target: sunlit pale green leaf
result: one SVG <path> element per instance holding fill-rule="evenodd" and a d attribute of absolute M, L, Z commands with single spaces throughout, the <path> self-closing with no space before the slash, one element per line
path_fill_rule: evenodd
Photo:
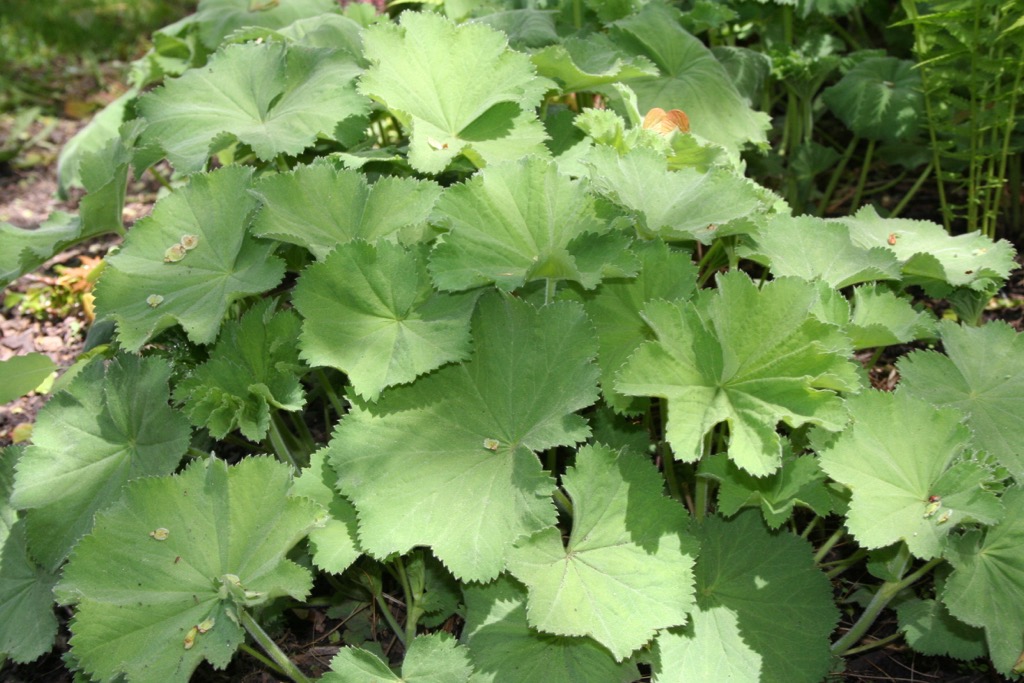
<path fill-rule="evenodd" d="M 972 532 L 957 540 L 947 557 L 956 570 L 950 575 L 941 598 L 951 614 L 966 623 L 984 628 L 989 652 L 996 669 L 1006 676 L 1017 666 L 1024 651 L 1024 612 L 1020 607 L 1024 602 L 1024 489 L 1014 487 L 1006 491 L 1001 499 L 1007 509 L 1004 521 L 984 533 Z"/>
<path fill-rule="evenodd" d="M 556 636 L 539 633 L 527 625 L 527 592 L 510 578 L 504 576 L 487 585 L 467 584 L 464 589 L 467 613 L 464 635 L 475 670 L 470 683 L 578 683 L 585 681 L 616 683 L 633 683 L 638 675 L 635 665 L 628 662 L 618 664 L 606 649 L 589 638 Z"/>
<path fill-rule="evenodd" d="M 401 667 L 401 675 L 396 674 L 374 654 L 357 648 L 343 648 L 331 662 L 331 670 L 318 679 L 324 683 L 465 683 L 470 677 L 472 670 L 466 648 L 458 643 L 446 632 L 417 637 L 410 643 Z"/>
<path fill-rule="evenodd" d="M 365 115 L 369 102 L 355 92 L 354 79 L 362 70 L 346 52 L 284 45 L 271 42 L 230 45 L 212 58 L 206 67 L 185 72 L 181 77 L 166 81 L 164 86 L 140 98 L 139 108 L 148 125 L 142 136 L 143 142 L 160 145 L 177 171 L 189 173 L 201 170 L 209 157 L 224 145 L 226 133 L 252 148 L 259 159 L 270 160 L 280 155 L 295 155 L 313 144 L 318 135 L 331 136 L 337 124 L 348 117 Z"/>
<path fill-rule="evenodd" d="M 266 457 L 253 457 L 231 467 L 217 459 L 196 461 L 178 476 L 144 478 L 130 484 L 119 502 L 97 517 L 96 528 L 76 547 L 56 592 L 63 603 L 76 603 L 76 617 L 72 625 L 71 652 L 83 670 L 97 680 L 110 681 L 123 674 L 129 681 L 186 681 L 204 658 L 217 668 L 225 667 L 244 636 L 240 612 L 285 595 L 301 600 L 313 586 L 309 572 L 284 556 L 312 528 L 323 522 L 326 512 L 311 500 L 287 497 L 291 477 L 286 466 Z M 203 622 L 210 627 L 204 634 L 191 631 Z M 185 646 L 188 635 L 195 639 L 192 646 Z"/>
<path fill-rule="evenodd" d="M 750 231 L 752 226 L 737 219 L 757 216 L 767 208 L 762 201 L 763 190 L 744 178 L 726 169 L 713 169 L 703 172 L 690 167 L 670 172 L 664 155 L 652 149 L 636 148 L 623 155 L 608 147 L 599 146 L 585 160 L 590 169 L 590 178 L 595 190 L 635 215 L 637 232 L 646 239 L 657 237 L 667 240 L 695 240 L 707 244 L 719 236 Z"/>
<path fill-rule="evenodd" d="M 900 262 L 905 284 L 918 284 L 926 286 L 943 285 L 985 291 L 1002 282 L 1015 267 L 1013 246 L 1005 240 L 994 241 L 978 232 L 951 236 L 938 224 L 921 220 L 883 218 L 869 205 L 863 207 L 853 216 L 835 219 L 849 228 L 851 238 L 856 245 L 868 249 L 879 247 L 889 249 Z"/>
<path fill-rule="evenodd" d="M 786 533 L 769 534 L 756 512 L 750 510 L 729 521 L 713 517 L 694 529 L 702 541 L 695 570 L 698 608 L 703 614 L 694 614 L 694 625 L 679 634 L 668 632 L 658 639 L 661 658 L 655 668 L 655 680 L 661 683 L 701 680 L 724 680 L 723 671 L 735 671 L 735 660 L 723 661 L 724 657 L 736 658 L 752 666 L 761 661 L 758 672 L 737 672 L 739 681 L 822 681 L 832 662 L 829 639 L 839 616 L 833 601 L 830 581 L 814 564 L 811 548 L 804 540 Z M 713 661 L 727 667 L 705 678 Z M 691 641 L 685 647 L 680 638 Z"/>
<path fill-rule="evenodd" d="M 597 33 L 589 36 L 585 39 L 569 38 L 533 53 L 531 59 L 541 76 L 549 77 L 560 84 L 564 92 L 574 92 L 591 89 L 595 86 L 632 78 L 658 75 L 658 70 L 646 57 L 625 55 L 604 35 Z"/>
<path fill-rule="evenodd" d="M 850 238 L 849 230 L 841 223 L 830 222 L 811 216 L 777 215 L 762 223 L 753 239 L 754 245 L 750 251 L 754 256 L 766 261 L 775 277 L 796 276 L 809 280 L 821 280 L 837 288 L 874 280 L 895 280 L 900 278 L 900 266 L 895 256 L 889 251 L 881 247 L 867 248 L 856 245 Z"/>
<path fill-rule="evenodd" d="M 452 294 L 434 292 L 427 269 L 425 249 L 408 250 L 398 245 L 381 242 L 375 245 L 357 241 L 341 245 L 321 263 L 313 265 L 303 273 L 295 289 L 294 302 L 304 319 L 300 342 L 302 357 L 311 364 L 335 367 L 347 374 L 357 394 L 374 401 L 386 387 L 409 382 L 418 376 L 451 362 L 466 359 L 470 350 L 469 322 L 479 292 Z"/>
<path fill-rule="evenodd" d="M 328 447 L 328 461 L 339 474 L 338 487 L 354 504 L 359 515 L 360 543 L 365 551 L 379 558 L 426 544 L 459 580 L 487 580 L 498 576 L 515 539 L 553 525 L 556 513 L 550 498 L 555 483 L 543 469 L 533 451 L 580 442 L 589 435 L 585 420 L 572 413 L 593 403 L 597 397 L 596 341 L 581 306 L 569 302 L 555 303 L 538 310 L 519 300 L 494 294 L 480 300 L 472 327 L 475 354 L 465 363 L 444 368 L 405 387 L 393 387 L 375 404 L 357 406 L 341 420 Z"/>
<path fill-rule="evenodd" d="M 695 461 L 702 455 L 704 435 L 724 421 L 729 427 L 728 455 L 735 463 L 753 475 L 762 476 L 775 471 L 781 463 L 782 445 L 775 426 L 781 421 L 793 426 L 815 423 L 837 431 L 846 422 L 846 412 L 835 390 L 856 390 L 857 380 L 853 366 L 847 361 L 847 343 L 836 327 L 821 322 L 811 314 L 817 298 L 814 286 L 797 278 L 777 279 L 760 289 L 741 271 L 718 277 L 718 291 L 698 304 L 654 301 L 644 309 L 644 316 L 655 332 L 656 340 L 644 343 L 630 358 L 619 373 L 615 388 L 626 395 L 655 396 L 667 399 L 668 420 L 666 436 L 678 460 Z"/>
<path fill-rule="evenodd" d="M 970 431 L 962 424 L 963 414 L 952 408 L 940 409 L 903 391 L 888 393 L 871 390 L 848 400 L 853 421 L 832 446 L 820 454 L 821 467 L 831 477 L 853 491 L 847 519 L 848 529 L 864 548 L 880 548 L 903 540 L 915 556 L 927 559 L 939 555 L 945 546 L 947 535 L 961 523 L 974 520 L 987 524 L 995 523 L 1003 515 L 998 497 L 984 488 L 994 476 L 983 465 L 963 458 Z"/>
<path fill-rule="evenodd" d="M 337 245 L 359 238 L 372 242 L 379 238 L 395 235 L 405 236 L 403 228 L 417 228 L 426 221 L 441 191 L 437 183 L 409 178 L 386 177 L 368 185 L 364 174 L 349 170 L 339 170 L 326 163 L 316 163 L 306 166 L 301 166 L 287 173 L 272 175 L 256 183 L 253 191 L 264 203 L 253 223 L 253 233 L 306 247 L 321 261 Z"/>
<path fill-rule="evenodd" d="M 662 476 L 639 453 L 617 453 L 603 446 L 590 446 L 578 451 L 576 465 L 563 476 L 563 485 L 574 505 L 572 533 L 564 545 L 559 528 L 546 529 L 517 544 L 507 563 L 509 571 L 529 589 L 528 614 L 530 626 L 548 634 L 590 637 L 606 646 L 619 662 L 650 639 L 659 628 L 683 625 L 693 604 L 692 572 L 695 544 L 686 534 L 687 514 L 679 503 L 664 497 Z"/>
<path fill-rule="evenodd" d="M 853 289 L 853 310 L 850 323 L 843 327 L 853 342 L 855 349 L 861 349 L 905 343 L 935 335 L 935 318 L 929 311 L 916 311 L 908 299 L 896 296 L 893 292 L 873 285 L 866 285 Z"/>
<path fill-rule="evenodd" d="M 326 520 L 323 526 L 310 530 L 309 538 L 313 560 L 317 567 L 332 573 L 340 574 L 358 558 L 361 553 L 356 538 L 357 533 L 356 512 L 351 503 L 337 492 L 337 474 L 326 463 L 326 452 L 322 450 L 310 455 L 310 465 L 303 469 L 294 482 L 290 494 L 308 498 L 318 503 L 330 512 L 330 518 Z"/>
<path fill-rule="evenodd" d="M 175 388 L 174 397 L 184 408 L 193 424 L 207 427 L 215 438 L 222 439 L 228 432 L 238 429 L 249 440 L 258 441 L 264 438 L 269 428 L 272 410 L 298 411 L 306 403 L 299 377 L 303 371 L 294 342 L 300 330 L 300 318 L 292 311 L 273 312 L 273 301 L 267 300 L 252 308 L 239 320 L 226 324 L 208 360 L 193 370 Z"/>
<path fill-rule="evenodd" d="M 637 267 L 628 250 L 628 237 L 610 230 L 610 225 L 596 215 L 593 198 L 580 182 L 560 173 L 555 163 L 535 157 L 522 160 L 489 166 L 462 185 L 449 188 L 438 202 L 436 213 L 438 222 L 449 229 L 431 255 L 430 269 L 437 287 L 444 290 L 462 290 L 492 283 L 507 292 L 535 280 L 572 280 L 591 290 L 605 276 L 632 275 Z"/>
<path fill-rule="evenodd" d="M 33 443 L 18 462 L 12 502 L 17 508 L 27 508 L 27 531 L 31 553 L 46 566 L 56 568 L 81 536 L 90 530 L 96 511 L 115 502 L 124 483 L 138 477 L 172 473 L 188 446 L 190 430 L 186 419 L 168 406 L 170 368 L 161 360 L 125 355 L 111 361 L 108 367 L 96 362 L 86 366 L 66 390 L 55 395 L 39 413 L 33 433 Z"/>
<path fill-rule="evenodd" d="M 544 130 L 532 112 L 552 82 L 537 77 L 527 55 L 509 50 L 504 35 L 481 23 L 455 25 L 438 14 L 405 12 L 400 25 L 382 24 L 369 28 L 364 35 L 365 52 L 372 64 L 360 81 L 359 91 L 382 103 L 410 128 L 409 160 L 419 172 L 439 173 L 461 152 L 475 154 L 487 162 L 503 159 L 514 159 L 529 153 L 543 154 Z"/>
<path fill-rule="evenodd" d="M 181 325 L 196 343 L 210 343 L 215 339 L 229 305 L 244 296 L 269 290 L 279 282 L 284 272 L 283 262 L 272 255 L 273 245 L 259 243 L 245 233 L 251 213 L 257 206 L 256 199 L 247 194 L 251 170 L 235 166 L 191 178 L 189 184 L 159 201 L 150 216 L 135 224 L 119 253 L 108 257 L 106 269 L 96 291 L 97 313 L 117 320 L 119 341 L 129 350 L 136 350 L 158 332 L 177 323 Z M 195 245 L 190 250 L 182 246 L 183 239 Z"/>
<path fill-rule="evenodd" d="M 692 131 L 704 138 L 723 146 L 734 155 L 747 143 L 766 144 L 770 118 L 765 114 L 753 111 L 736 89 L 725 69 L 703 43 L 680 27 L 678 10 L 661 3 L 649 3 L 638 13 L 613 24 L 613 39 L 618 46 L 632 53 L 650 59 L 661 73 L 657 78 L 633 79 L 626 81 L 636 93 L 641 111 L 645 112 L 655 107 L 684 110 L 689 118 Z"/>
<path fill-rule="evenodd" d="M 931 351 L 915 351 L 902 358 L 898 365 L 901 377 L 901 386 L 909 393 L 938 405 L 955 407 L 968 416 L 968 424 L 974 432 L 974 445 L 984 450 L 1018 478 L 1024 478 L 1024 354 L 1024 338 L 1004 322 L 995 322 L 976 328 L 943 321 L 938 325 L 946 355 Z"/>

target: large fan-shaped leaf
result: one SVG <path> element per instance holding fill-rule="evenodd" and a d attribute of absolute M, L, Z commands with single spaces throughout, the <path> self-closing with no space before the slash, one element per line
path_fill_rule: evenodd
<path fill-rule="evenodd" d="M 581 306 L 567 302 L 553 304 L 538 310 L 520 300 L 494 295 L 481 299 L 473 322 L 474 356 L 463 364 L 442 369 L 406 387 L 394 387 L 374 405 L 355 407 L 340 423 L 328 448 L 328 460 L 339 474 L 339 488 L 354 503 L 359 515 L 361 546 L 378 558 L 427 544 L 460 580 L 489 580 L 499 575 L 514 540 L 554 524 L 555 511 L 550 498 L 554 484 L 532 451 L 579 442 L 589 435 L 585 420 L 571 413 L 593 403 L 597 397 L 596 343 Z"/>
<path fill-rule="evenodd" d="M 201 170 L 225 132 L 250 146 L 260 159 L 271 160 L 281 154 L 294 155 L 312 145 L 319 133 L 330 137 L 338 123 L 349 117 L 364 115 L 369 103 L 355 92 L 354 80 L 361 70 L 350 54 L 343 52 L 272 43 L 231 45 L 212 58 L 206 67 L 189 71 L 140 99 L 139 108 L 148 125 L 141 139 L 160 145 L 177 170 L 188 173 Z"/>
<path fill-rule="evenodd" d="M 192 340 L 198 343 L 210 343 L 215 339 L 229 305 L 242 297 L 272 289 L 284 274 L 283 262 L 272 255 L 273 245 L 258 243 L 245 233 L 250 215 L 257 205 L 256 199 L 247 194 L 251 170 L 233 165 L 206 175 L 193 176 L 188 185 L 159 201 L 152 214 L 135 225 L 121 250 L 107 259 L 108 264 L 96 292 L 98 313 L 117 320 L 120 341 L 128 350 L 136 350 L 157 333 L 177 322 L 182 325 Z M 182 247 L 183 239 L 193 248 Z"/>
<path fill-rule="evenodd" d="M 107 368 L 97 361 L 86 366 L 64 392 L 57 393 L 39 413 L 33 435 L 33 444 L 19 460 L 12 503 L 20 508 L 31 508 L 27 516 L 29 545 L 34 556 L 49 567 L 57 568 L 77 540 L 91 528 L 94 512 L 115 501 L 124 483 L 137 477 L 168 474 L 174 470 L 189 445 L 190 429 L 185 418 L 168 407 L 170 369 L 163 361 L 127 355 L 113 360 Z"/>
<path fill-rule="evenodd" d="M 552 83 L 536 76 L 528 56 L 509 50 L 504 35 L 479 22 L 457 26 L 437 14 L 407 12 L 401 16 L 401 25 L 381 24 L 368 29 L 364 35 L 365 53 L 373 64 L 361 78 L 360 91 L 385 105 L 411 126 L 410 163 L 419 171 L 438 174 L 456 155 L 468 150 L 489 162 L 520 157 L 530 153 L 543 154 L 544 131 L 532 111 Z"/>
<path fill-rule="evenodd" d="M 1002 322 L 991 323 L 978 328 L 966 327 L 944 320 L 939 327 L 946 355 L 931 351 L 917 351 L 907 355 L 899 363 L 901 384 L 908 393 L 938 405 L 955 407 L 968 416 L 968 424 L 974 432 L 976 446 L 986 451 L 1019 479 L 1024 479 L 1024 355 L 1024 337 Z"/>
<path fill-rule="evenodd" d="M 684 624 L 693 605 L 692 570 L 696 547 L 686 534 L 687 517 L 683 506 L 663 496 L 663 480 L 652 465 L 629 451 L 617 454 L 604 446 L 582 448 L 577 454 L 576 465 L 563 476 L 563 485 L 574 503 L 573 529 L 566 545 L 558 528 L 546 529 L 517 544 L 507 563 L 509 571 L 529 588 L 528 615 L 531 626 L 545 633 L 591 637 L 606 646 L 619 662 L 650 639 L 658 629 Z"/>
<path fill-rule="evenodd" d="M 637 94 L 640 111 L 646 111 L 658 106 L 666 110 L 683 109 L 688 115 L 693 132 L 724 147 L 735 155 L 747 143 L 766 144 L 770 118 L 765 114 L 753 111 L 736 89 L 725 69 L 703 43 L 680 27 L 678 10 L 661 3 L 649 3 L 639 13 L 615 23 L 613 37 L 617 44 L 635 54 L 647 57 L 657 66 L 661 74 L 658 78 L 632 79 L 627 81 Z"/>
<path fill-rule="evenodd" d="M 717 236 L 751 231 L 750 224 L 727 224 L 738 219 L 755 216 L 766 209 L 762 201 L 763 191 L 754 184 L 729 170 L 718 168 L 702 172 L 692 168 L 669 171 L 664 156 L 652 149 L 636 148 L 621 156 L 613 148 L 602 146 L 595 149 L 586 159 L 595 190 L 635 214 L 638 233 L 647 239 L 658 237 L 667 240 L 696 240 L 709 245 Z"/>
<path fill-rule="evenodd" d="M 447 190 L 437 204 L 438 220 L 450 229 L 431 256 L 430 268 L 438 287 L 445 290 L 461 290 L 492 283 L 507 292 L 535 280 L 572 280 L 589 289 L 597 285 L 603 276 L 632 275 L 636 266 L 627 249 L 628 239 L 625 235 L 609 231 L 609 224 L 596 216 L 593 199 L 580 182 L 559 173 L 556 163 L 532 157 L 518 161 L 489 166 L 465 183 Z"/>
<path fill-rule="evenodd" d="M 921 91 L 921 78 L 913 62 L 886 56 L 866 59 L 855 66 L 837 83 L 823 91 L 822 99 L 832 112 L 859 137 L 882 141 L 902 141 L 915 134 L 920 123 L 924 101 Z"/>
<path fill-rule="evenodd" d="M 637 679 L 636 665 L 627 662 L 618 665 L 609 652 L 590 638 L 557 636 L 539 633 L 527 625 L 527 592 L 509 577 L 503 576 L 494 582 L 483 586 L 469 584 L 465 587 L 466 615 L 465 637 L 476 672 L 470 683 L 578 683 L 585 681 L 616 683 L 631 683 Z"/>
<path fill-rule="evenodd" d="M 256 235 L 269 237 L 306 247 L 321 261 L 338 245 L 358 238 L 371 242 L 397 233 L 404 238 L 403 228 L 417 228 L 426 221 L 441 191 L 436 183 L 408 178 L 386 177 L 368 186 L 365 175 L 349 170 L 338 170 L 325 162 L 296 168 L 291 172 L 269 176 L 256 184 L 253 191 L 264 204 L 254 220 L 253 231 Z"/>
<path fill-rule="evenodd" d="M 107 682 L 122 674 L 130 681 L 186 681 L 203 658 L 223 669 L 242 640 L 241 611 L 285 595 L 301 600 L 313 586 L 309 572 L 284 556 L 311 529 L 322 522 L 326 512 L 310 500 L 286 497 L 290 483 L 289 468 L 268 458 L 248 458 L 232 468 L 216 458 L 192 463 L 181 475 L 142 479 L 130 484 L 120 502 L 98 517 L 94 531 L 77 546 L 56 592 L 63 603 L 77 603 L 76 618 L 72 626 L 71 653 L 89 675 Z"/>
<path fill-rule="evenodd" d="M 452 294 L 434 292 L 427 272 L 425 251 L 419 248 L 409 251 L 400 246 L 383 242 L 373 245 L 358 241 L 340 246 L 321 263 L 313 265 L 303 273 L 295 289 L 295 305 L 305 319 L 300 343 L 303 358 L 311 364 L 335 367 L 347 374 L 357 394 L 374 401 L 386 387 L 410 382 L 418 376 L 451 362 L 466 359 L 470 347 L 469 321 L 479 292 Z"/>
<path fill-rule="evenodd" d="M 324 683 L 465 683 L 470 677 L 472 670 L 466 648 L 460 645 L 447 633 L 417 636 L 409 645 L 402 664 L 400 677 L 392 671 L 387 663 L 368 651 L 356 648 L 343 648 L 331 661 L 331 670 L 318 680 Z"/>
<path fill-rule="evenodd" d="M 831 665 L 829 637 L 839 618 L 827 577 L 814 566 L 811 549 L 804 540 L 788 534 L 769 534 L 753 510 L 728 521 L 713 517 L 695 529 L 702 541 L 696 568 L 697 598 L 700 614 L 694 614 L 694 626 L 680 633 L 666 632 L 657 640 L 661 657 L 655 672 L 658 683 L 724 680 L 779 682 L 822 680 Z M 760 664 L 759 672 L 735 671 L 736 659 L 752 666 Z M 733 670 L 742 677 L 726 679 L 724 673 Z M 709 665 L 725 667 L 712 670 Z"/>
<path fill-rule="evenodd" d="M 993 475 L 981 464 L 961 458 L 970 436 L 959 410 L 939 409 L 902 391 L 894 394 L 870 391 L 848 400 L 853 422 L 820 457 L 822 469 L 834 479 L 851 489 L 852 496 L 846 525 L 864 548 L 879 548 L 904 540 L 912 553 L 921 558 L 933 558 L 941 553 L 949 532 L 962 522 L 974 520 L 991 525 L 1001 517 L 1001 507 L 995 495 L 984 488 Z"/>
<path fill-rule="evenodd" d="M 646 342 L 633 354 L 619 373 L 615 388 L 626 395 L 659 396 L 668 400 L 667 438 L 678 460 L 694 461 L 702 455 L 704 435 L 722 421 L 729 426 L 729 457 L 748 472 L 760 476 L 773 472 L 781 464 L 782 446 L 775 427 L 780 420 L 792 425 L 818 424 L 837 431 L 846 421 L 845 411 L 834 390 L 856 390 L 858 384 L 853 367 L 846 359 L 848 343 L 835 327 L 818 321 L 811 313 L 817 297 L 814 286 L 795 277 L 773 281 L 760 290 L 744 273 L 732 273 L 719 277 L 717 293 L 700 306 L 688 303 L 653 302 L 644 309 L 644 316 L 654 330 L 658 341 Z"/>
<path fill-rule="evenodd" d="M 1024 489 L 1014 487 L 1007 490 L 1002 499 L 1006 507 L 1006 516 L 1000 524 L 986 531 L 983 537 L 976 530 L 958 540 L 947 556 L 955 570 L 947 581 L 942 600 L 954 616 L 971 625 L 984 627 L 990 655 L 997 670 L 1007 676 L 1012 672 L 1018 673 L 1024 650 L 1024 591 Z"/>

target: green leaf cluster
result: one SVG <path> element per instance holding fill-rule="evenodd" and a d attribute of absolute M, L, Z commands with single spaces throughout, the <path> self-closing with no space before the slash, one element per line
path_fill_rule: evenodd
<path fill-rule="evenodd" d="M 274 627 L 313 611 L 346 624 L 324 681 L 819 681 L 832 673 L 892 606 L 907 644 L 921 652 L 988 658 L 999 673 L 1013 675 L 1024 647 L 1023 453 L 1024 367 L 1020 334 L 1006 325 L 934 320 L 919 291 L 973 310 L 1007 279 L 1014 247 L 979 234 L 951 236 L 934 223 L 882 216 L 870 206 L 843 217 L 798 216 L 780 196 L 744 173 L 741 152 L 766 144 L 768 116 L 749 105 L 761 69 L 733 50 L 711 50 L 685 28 L 729 21 L 705 8 L 684 14 L 661 3 L 578 3 L 555 12 L 450 1 L 389 17 L 317 0 L 290 3 L 204 0 L 195 15 L 162 31 L 135 73 L 139 87 L 104 125 L 90 130 L 66 160 L 89 189 L 81 214 L 41 234 L 0 230 L 2 276 L 13 277 L 85 231 L 116 226 L 128 172 L 167 162 L 170 189 L 109 257 L 96 292 L 96 315 L 113 330 L 107 344 L 80 361 L 40 413 L 29 447 L 3 450 L 0 462 L 0 653 L 22 663 L 39 657 L 55 642 L 54 601 L 72 611 L 69 665 L 95 681 L 186 681 L 203 661 L 223 669 L 238 652 L 254 653 L 281 678 L 309 680 L 275 641 Z M 862 136 L 881 135 L 865 117 L 910 107 L 884 90 L 850 86 L 878 64 L 865 59 L 828 98 Z M 918 347 L 895 362 L 900 379 L 894 392 L 872 387 L 875 360 L 905 343 Z M 871 597 L 840 629 L 837 597 L 856 590 Z M 819 78 L 792 59 L 786 67 L 810 82 Z M 737 88 L 727 74 L 750 69 Z"/>

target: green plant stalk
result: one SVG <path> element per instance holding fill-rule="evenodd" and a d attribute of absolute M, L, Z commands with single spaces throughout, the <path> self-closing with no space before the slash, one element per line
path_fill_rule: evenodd
<path fill-rule="evenodd" d="M 325 373 L 322 368 L 317 368 L 315 372 L 321 388 L 339 418 L 348 411 L 333 389 Z"/>
<path fill-rule="evenodd" d="M 560 506 L 571 516 L 573 515 L 573 506 L 571 501 L 563 491 L 558 487 L 556 487 L 553 496 L 557 504 Z"/>
<path fill-rule="evenodd" d="M 680 488 L 678 475 L 676 471 L 674 456 L 670 447 L 663 443 L 661 450 L 662 457 L 663 473 L 670 495 L 681 502 L 685 502 Z"/>
<path fill-rule="evenodd" d="M 1013 86 L 1007 119 L 1004 123 L 1003 138 L 997 177 L 1003 179 L 1010 179 L 1011 197 L 1019 197 L 1020 183 L 1020 156 L 1017 157 L 1017 163 L 1013 168 L 1017 171 L 1008 173 L 1008 166 L 1011 155 L 1011 142 L 1017 116 L 1017 110 L 1021 88 L 1024 84 L 1024 60 L 1019 60 Z M 1020 228 L 1021 202 L 1010 200 L 1012 223 L 1016 230 Z M 998 217 L 998 195 L 997 193 L 995 211 Z M 993 231 L 990 237 L 994 237 L 994 224 Z M 1015 177 L 1016 183 L 1011 178 Z"/>
<path fill-rule="evenodd" d="M 296 474 L 301 470 L 296 460 L 286 444 L 278 425 L 277 414 L 271 416 L 268 437 L 274 452 L 278 459 L 290 465 Z"/>
<path fill-rule="evenodd" d="M 310 683 L 310 681 L 280 649 L 277 645 L 245 609 L 238 609 L 238 614 L 241 624 L 250 635 L 280 668 L 282 673 L 297 683 Z"/>
<path fill-rule="evenodd" d="M 269 658 L 264 655 L 244 642 L 239 645 L 239 649 L 258 661 L 271 671 L 280 676 L 287 676 L 288 674 Z"/>
<path fill-rule="evenodd" d="M 859 647 L 852 648 L 846 651 L 847 656 L 858 654 L 883 647 L 903 637 L 903 633 L 898 631 L 888 636 Z"/>
<path fill-rule="evenodd" d="M 876 144 L 876 140 L 869 140 L 865 153 L 860 175 L 854 196 L 851 203 L 851 207 L 854 211 L 860 206 L 863 196 L 864 189 L 867 179 L 872 160 L 873 154 Z"/>
<path fill-rule="evenodd" d="M 925 181 L 934 169 L 934 159 L 926 165 L 923 172 L 920 174 L 911 187 L 890 213 L 888 217 L 894 218 L 899 216 L 923 185 Z"/>
<path fill-rule="evenodd" d="M 553 301 L 554 301 L 557 285 L 557 280 L 550 278 L 545 278 L 545 306 Z"/>
<path fill-rule="evenodd" d="M 833 655 L 840 656 L 846 655 L 854 643 L 858 642 L 873 624 L 884 609 L 899 592 L 913 584 L 930 572 L 944 560 L 935 557 L 917 570 L 899 581 L 887 581 L 881 586 L 854 625 L 830 647 Z"/>
<path fill-rule="evenodd" d="M 374 599 L 390 629 L 402 644 L 404 648 L 408 646 L 405 638 L 405 631 L 394 616 L 388 607 L 382 593 L 374 591 Z"/>
<path fill-rule="evenodd" d="M 858 136 L 854 136 L 846 148 L 838 163 L 835 167 L 831 175 L 828 183 L 818 204 L 817 215 L 821 216 L 825 214 L 829 203 L 839 183 L 841 177 L 846 168 L 860 140 Z"/>
<path fill-rule="evenodd" d="M 863 558 L 867 556 L 867 551 L 863 549 L 859 549 L 846 558 L 838 561 L 826 573 L 826 577 L 831 580 L 840 575 L 854 566 Z M 821 565 L 821 567 L 830 566 L 831 563 Z"/>
<path fill-rule="evenodd" d="M 841 540 L 845 533 L 844 529 L 840 527 L 825 541 L 815 554 L 813 560 L 816 565 L 821 563 L 824 558 L 831 550 L 839 540 Z"/>
<path fill-rule="evenodd" d="M 406 606 L 405 643 L 411 643 L 416 637 L 418 620 L 424 614 L 420 602 L 423 593 L 413 591 L 403 562 L 400 556 L 392 562 L 406 599 Z"/>

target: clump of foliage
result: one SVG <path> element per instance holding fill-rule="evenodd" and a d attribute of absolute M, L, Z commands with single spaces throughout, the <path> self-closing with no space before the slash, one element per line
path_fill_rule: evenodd
<path fill-rule="evenodd" d="M 156 34 L 153 50 L 135 65 L 135 87 L 64 152 L 64 178 L 89 190 L 79 216 L 60 215 L 35 233 L 3 225 L 0 271 L 9 280 L 63 246 L 98 232 L 118 231 L 126 178 L 166 158 L 175 170 L 169 191 L 108 258 L 97 288 L 92 348 L 39 415 L 29 447 L 4 450 L 0 481 L 0 651 L 21 663 L 50 650 L 57 629 L 53 600 L 73 610 L 68 664 L 93 680 L 186 681 L 202 660 L 223 668 L 240 648 L 296 681 L 308 679 L 267 633 L 274 618 L 293 606 L 362 602 L 379 611 L 400 646 L 387 652 L 355 628 L 321 680 L 570 681 L 817 681 L 836 670 L 890 607 L 909 646 L 922 653 L 989 659 L 1006 676 L 1019 674 L 1024 643 L 1024 514 L 1023 341 L 1008 325 L 971 323 L 1013 267 L 1013 247 L 979 234 L 951 237 L 938 224 L 882 216 L 870 206 L 834 220 L 794 214 L 786 200 L 744 175 L 743 149 L 767 145 L 769 117 L 751 108 L 718 56 L 683 27 L 696 19 L 662 3 L 566 3 L 564 7 L 496 9 L 453 3 L 392 18 L 325 0 L 256 4 L 234 0 L 204 0 L 194 15 Z M 923 341 L 897 364 L 903 381 L 894 393 L 875 390 L 854 353 Z M 966 322 L 941 321 L 912 302 L 916 291 L 951 300 Z M 856 589 L 871 597 L 841 629 L 837 602 Z M 856 566 L 873 578 L 847 579 Z"/>

